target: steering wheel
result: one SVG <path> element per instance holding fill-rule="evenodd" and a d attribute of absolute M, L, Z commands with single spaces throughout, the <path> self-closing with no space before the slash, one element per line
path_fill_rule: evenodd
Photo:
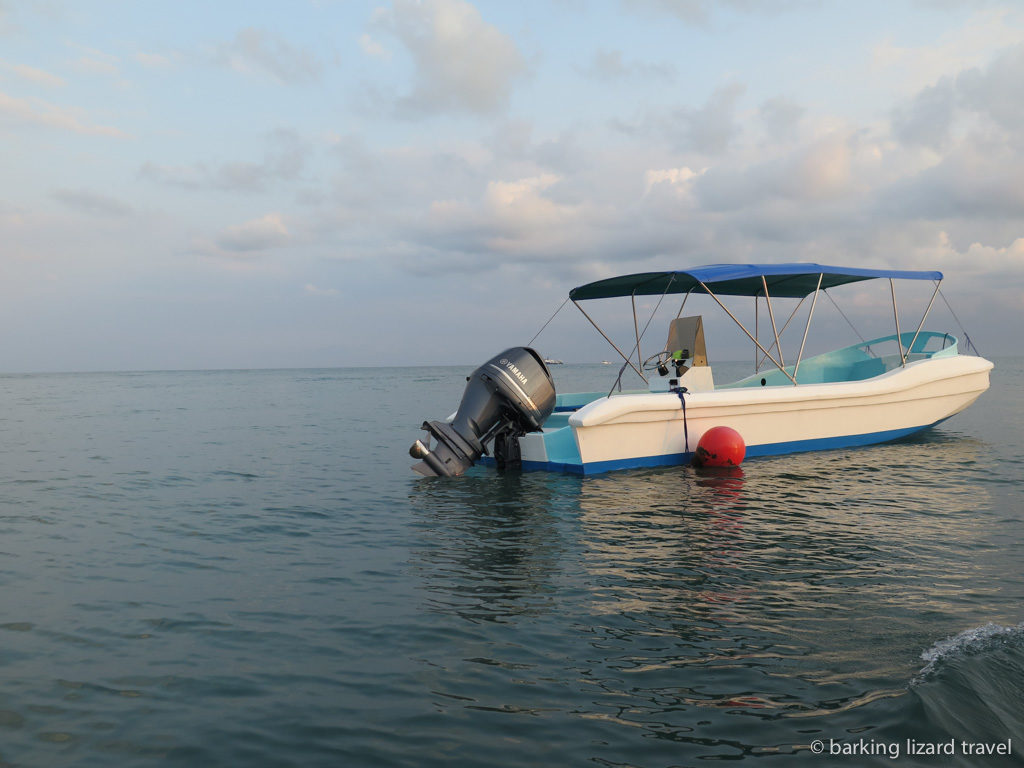
<path fill-rule="evenodd" d="M 669 363 L 672 359 L 671 355 L 667 350 L 663 350 L 652 355 L 645 360 L 642 365 L 642 369 L 646 371 L 652 371 L 656 370 L 667 369 Z"/>

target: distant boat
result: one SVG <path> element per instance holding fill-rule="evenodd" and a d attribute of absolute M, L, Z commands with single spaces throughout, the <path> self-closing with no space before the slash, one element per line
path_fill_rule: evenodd
<path fill-rule="evenodd" d="M 543 363 L 550 365 L 558 365 L 565 364 L 561 360 L 549 358 L 545 358 Z"/>
<path fill-rule="evenodd" d="M 600 362 L 602 363 L 600 364 L 606 365 L 610 365 L 612 364 L 611 361 L 604 360 Z"/>

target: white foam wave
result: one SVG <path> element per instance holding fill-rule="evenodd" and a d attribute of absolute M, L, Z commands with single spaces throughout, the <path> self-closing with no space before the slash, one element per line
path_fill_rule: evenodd
<path fill-rule="evenodd" d="M 1024 623 L 1013 626 L 1004 626 L 989 622 L 982 626 L 966 630 L 956 635 L 937 642 L 930 648 L 922 652 L 921 659 L 927 662 L 926 666 L 920 671 L 915 682 L 919 682 L 930 674 L 939 662 L 945 659 L 956 658 L 1001 646 L 1012 640 L 1024 638 Z"/>

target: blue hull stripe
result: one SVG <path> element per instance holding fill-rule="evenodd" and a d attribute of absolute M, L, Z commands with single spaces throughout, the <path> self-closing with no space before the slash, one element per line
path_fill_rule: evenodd
<path fill-rule="evenodd" d="M 820 450 L 827 450 L 863 446 L 894 440 L 934 426 L 946 420 L 943 419 L 928 425 L 863 434 L 803 440 L 748 446 L 746 453 L 747 458 Z M 582 464 L 572 463 L 523 461 L 522 468 L 527 471 L 543 470 L 588 475 L 623 469 L 686 464 L 692 460 L 693 452 L 631 458 Z"/>

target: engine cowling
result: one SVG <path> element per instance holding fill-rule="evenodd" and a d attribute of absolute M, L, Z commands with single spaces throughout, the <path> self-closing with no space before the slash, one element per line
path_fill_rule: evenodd
<path fill-rule="evenodd" d="M 506 350 L 487 361 L 470 375 L 459 407 L 452 421 L 425 421 L 421 427 L 437 442 L 433 450 L 418 439 L 410 449 L 410 455 L 422 460 L 412 468 L 424 476 L 453 476 L 462 474 L 485 453 L 487 443 L 494 440 L 495 457 L 500 466 L 514 459 L 511 449 L 519 435 L 539 430 L 553 410 L 555 402 L 555 385 L 543 359 L 533 348 L 515 347 Z"/>

